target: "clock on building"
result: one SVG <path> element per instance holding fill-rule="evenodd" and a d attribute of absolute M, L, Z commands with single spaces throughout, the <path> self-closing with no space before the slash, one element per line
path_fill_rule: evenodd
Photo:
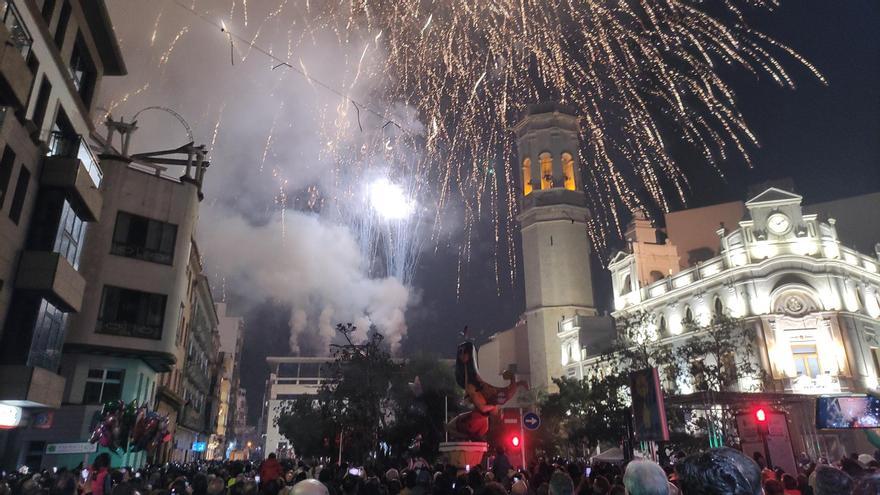
<path fill-rule="evenodd" d="M 768 217 L 767 224 L 768 229 L 773 233 L 779 235 L 783 234 L 789 231 L 791 224 L 789 217 L 782 213 L 774 213 Z"/>

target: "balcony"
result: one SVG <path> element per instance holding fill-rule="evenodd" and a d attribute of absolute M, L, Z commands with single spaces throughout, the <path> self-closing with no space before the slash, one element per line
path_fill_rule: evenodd
<path fill-rule="evenodd" d="M 7 105 L 14 106 L 23 112 L 27 105 L 27 101 L 34 77 L 27 65 L 26 59 L 30 51 L 33 39 L 22 21 L 18 11 L 9 0 L 0 0 L 0 55 L 0 105 Z"/>
<path fill-rule="evenodd" d="M 60 408 L 65 385 L 65 378 L 48 370 L 38 367 L 31 367 L 23 365 L 2 365 L 0 369 L 0 402 L 12 403 L 21 407 Z"/>
<path fill-rule="evenodd" d="M 98 188 L 102 180 L 103 175 L 97 160 L 88 146 L 81 136 L 65 134 L 57 131 L 50 134 L 49 145 L 49 153 L 45 160 L 41 180 L 42 186 L 63 188 L 70 192 L 72 200 L 79 206 L 88 221 L 95 221 L 99 220 L 102 204 L 102 198 Z"/>
<path fill-rule="evenodd" d="M 85 285 L 85 280 L 62 255 L 54 252 L 34 251 L 23 251 L 19 264 L 15 288 L 23 290 L 37 292 L 54 305 L 65 311 L 80 312 Z"/>

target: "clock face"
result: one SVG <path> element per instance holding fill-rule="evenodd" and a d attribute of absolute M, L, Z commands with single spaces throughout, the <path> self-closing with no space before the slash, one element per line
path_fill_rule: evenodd
<path fill-rule="evenodd" d="M 782 234 L 788 231 L 791 225 L 790 219 L 784 214 L 780 213 L 774 213 L 768 217 L 767 223 L 768 229 L 772 232 L 776 234 Z"/>

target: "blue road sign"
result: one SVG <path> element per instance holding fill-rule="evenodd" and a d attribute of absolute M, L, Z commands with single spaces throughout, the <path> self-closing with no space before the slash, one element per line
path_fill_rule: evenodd
<path fill-rule="evenodd" d="M 537 413 L 530 412 L 525 414 L 524 414 L 522 419 L 524 427 L 529 430 L 537 430 L 541 423 L 540 418 Z"/>

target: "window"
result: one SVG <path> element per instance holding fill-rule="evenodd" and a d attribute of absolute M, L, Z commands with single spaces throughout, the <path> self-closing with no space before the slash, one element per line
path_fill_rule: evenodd
<path fill-rule="evenodd" d="M 5 41 L 6 45 L 11 47 L 20 53 L 26 60 L 30 52 L 33 39 L 23 21 L 15 5 L 8 0 L 4 0 L 0 5 L 0 19 L 8 32 L 8 37 Z"/>
<path fill-rule="evenodd" d="M 685 310 L 685 314 L 684 318 L 683 323 L 688 324 L 693 324 L 694 322 L 693 312 L 689 306 L 687 306 Z"/>
<path fill-rule="evenodd" d="M 650 279 L 651 277 L 652 282 L 657 282 L 663 279 L 664 279 L 664 277 L 663 273 L 657 270 L 654 270 L 649 273 Z"/>
<path fill-rule="evenodd" d="M 30 350 L 28 356 L 27 365 L 33 367 L 42 367 L 55 373 L 60 365 L 62 347 L 64 342 L 66 322 L 66 314 L 43 298 L 41 303 L 31 342 Z"/>
<path fill-rule="evenodd" d="M 552 158 L 550 154 L 545 152 L 539 155 L 541 170 L 541 190 L 553 188 Z"/>
<path fill-rule="evenodd" d="M 41 14 L 48 28 L 51 22 L 52 16 L 54 12 L 56 4 L 56 0 L 44 0 L 44 2 L 41 10 Z"/>
<path fill-rule="evenodd" d="M 81 34 L 78 33 L 74 47 L 71 56 L 69 67 L 70 73 L 73 83 L 86 107 L 90 106 L 94 90 L 96 77 L 96 71 L 93 63 Z"/>
<path fill-rule="evenodd" d="M 130 337 L 161 340 L 162 335 L 165 307 L 167 296 L 110 286 L 105 286 L 103 292 L 96 331 L 98 333 Z"/>
<path fill-rule="evenodd" d="M 120 211 L 117 216 L 111 250 L 111 254 L 169 265 L 173 264 L 173 258 L 177 226 L 175 225 Z"/>
<path fill-rule="evenodd" d="M 666 317 L 661 315 L 659 319 L 658 328 L 658 332 L 660 336 L 665 336 L 668 332 L 667 327 L 667 323 L 665 318 Z"/>
<path fill-rule="evenodd" d="M 794 360 L 795 368 L 799 376 L 804 375 L 814 378 L 818 377 L 821 373 L 816 345 L 814 344 L 796 344 L 791 346 L 793 356 Z"/>
<path fill-rule="evenodd" d="M 71 13 L 71 7 L 69 1 L 65 0 L 62 6 L 54 38 L 55 43 L 59 51 L 61 51 L 69 22 Z"/>
<path fill-rule="evenodd" d="M 22 164 L 18 177 L 15 190 L 10 209 L 9 216 L 12 221 L 17 225 L 19 223 L 25 200 L 30 179 L 30 171 Z"/>
<path fill-rule="evenodd" d="M 101 404 L 111 401 L 120 399 L 122 390 L 124 375 L 124 370 L 94 369 L 89 369 L 84 390 L 83 399 L 83 404 Z"/>
<path fill-rule="evenodd" d="M 2 210 L 5 201 L 6 193 L 7 193 L 16 155 L 14 151 L 9 146 L 5 146 L 2 157 L 0 160 L 0 210 Z"/>
<path fill-rule="evenodd" d="M 621 295 L 628 294 L 631 290 L 631 284 L 632 286 L 631 278 L 630 274 L 627 274 L 624 278 L 620 289 L 620 293 Z"/>
<path fill-rule="evenodd" d="M 533 188 L 531 180 L 531 161 L 528 157 L 523 160 L 522 172 L 523 180 L 523 194 L 526 195 L 530 194 L 532 192 Z"/>
<path fill-rule="evenodd" d="M 723 303 L 719 297 L 714 298 L 714 315 L 717 319 L 718 318 L 722 317 L 724 314 L 724 308 Z"/>
<path fill-rule="evenodd" d="M 45 75 L 43 75 L 34 108 L 32 119 L 38 129 L 42 129 L 42 127 L 48 107 L 49 99 L 51 93 L 52 87 Z"/>
<path fill-rule="evenodd" d="M 576 190 L 576 184 L 574 166 L 574 160 L 572 155 L 568 153 L 562 153 L 561 157 L 564 180 L 564 188 L 572 191 Z"/>
<path fill-rule="evenodd" d="M 78 269 L 79 265 L 80 256 L 82 252 L 84 237 L 86 229 L 86 224 L 75 212 L 68 201 L 64 199 L 64 203 L 53 250 L 61 255 L 70 262 L 74 269 Z"/>
<path fill-rule="evenodd" d="M 875 370 L 875 376 L 880 377 L 880 356 L 877 355 L 880 353 L 880 349 L 876 348 L 871 348 L 871 353 Z"/>

